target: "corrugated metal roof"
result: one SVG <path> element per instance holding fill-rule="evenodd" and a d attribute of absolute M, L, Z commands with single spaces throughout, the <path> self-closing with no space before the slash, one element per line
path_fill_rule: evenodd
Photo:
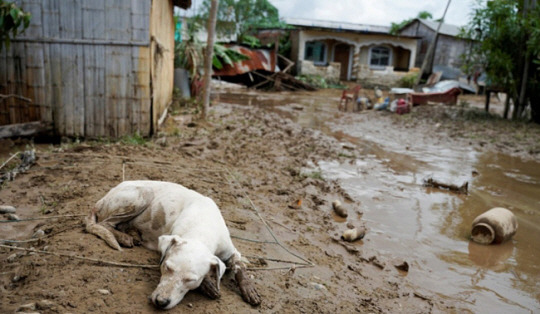
<path fill-rule="evenodd" d="M 252 49 L 237 45 L 231 45 L 226 47 L 249 57 L 251 59 L 237 62 L 232 65 L 225 64 L 221 70 L 214 69 L 213 76 L 234 76 L 257 70 L 262 70 L 270 72 L 275 72 L 280 70 L 276 65 L 276 54 L 274 50 L 264 49 Z"/>
<path fill-rule="evenodd" d="M 343 30 L 360 32 L 383 33 L 389 33 L 391 27 L 376 25 L 360 24 L 341 22 L 334 21 L 312 20 L 308 19 L 288 18 L 283 19 L 287 24 L 295 26 L 317 28 L 324 28 L 338 30 Z"/>
<path fill-rule="evenodd" d="M 441 34 L 449 36 L 456 37 L 459 35 L 461 27 L 455 25 L 443 23 L 439 32 Z M 422 19 L 415 19 L 422 23 L 434 31 L 436 31 L 439 25 L 439 21 L 434 21 Z"/>

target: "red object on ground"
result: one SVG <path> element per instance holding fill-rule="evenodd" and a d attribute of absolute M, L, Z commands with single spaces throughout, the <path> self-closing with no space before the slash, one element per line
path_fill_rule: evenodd
<path fill-rule="evenodd" d="M 407 102 L 403 99 L 399 99 L 397 103 L 397 106 L 396 113 L 401 115 L 402 114 L 408 113 L 410 112 L 410 108 Z"/>
<path fill-rule="evenodd" d="M 354 110 L 359 93 L 359 92 L 362 88 L 361 85 L 357 85 L 353 88 L 348 90 L 343 90 L 339 105 L 338 106 L 338 110 L 341 111 L 354 111 Z M 353 106 L 351 109 L 348 109 L 348 102 L 352 100 Z"/>
<path fill-rule="evenodd" d="M 411 93 L 408 95 L 409 101 L 412 105 L 426 105 L 429 101 L 443 103 L 447 105 L 453 105 L 457 104 L 457 99 L 459 94 L 461 94 L 461 90 L 458 88 L 453 88 L 444 92 L 430 93 Z"/>

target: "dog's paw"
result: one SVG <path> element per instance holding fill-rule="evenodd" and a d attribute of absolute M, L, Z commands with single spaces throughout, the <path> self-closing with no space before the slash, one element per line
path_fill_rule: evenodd
<path fill-rule="evenodd" d="M 219 286 L 218 288 L 215 284 L 215 280 L 212 279 L 208 277 L 204 277 L 206 278 L 204 279 L 199 287 L 202 293 L 212 299 L 217 299 L 221 297 Z"/>
<path fill-rule="evenodd" d="M 134 245 L 134 238 L 126 234 L 120 234 L 118 235 L 117 236 L 117 240 L 121 246 L 129 248 L 132 248 Z"/>
<path fill-rule="evenodd" d="M 246 281 L 244 280 L 240 286 L 239 286 L 243 300 L 253 306 L 259 306 L 261 302 L 261 298 L 254 286 L 250 281 Z"/>

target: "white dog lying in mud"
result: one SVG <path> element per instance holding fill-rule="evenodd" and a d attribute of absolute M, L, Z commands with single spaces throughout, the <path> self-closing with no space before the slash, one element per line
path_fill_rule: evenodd
<path fill-rule="evenodd" d="M 225 263 L 233 271 L 243 299 L 251 305 L 260 305 L 260 298 L 251 281 L 245 274 L 245 266 L 241 261 L 241 256 L 231 241 L 230 235 L 219 209 L 213 200 L 175 183 L 154 181 L 125 181 L 115 187 L 97 202 L 86 221 L 86 230 L 102 239 L 113 248 L 121 250 L 120 245 L 132 248 L 134 241 L 133 237 L 124 232 L 128 230 L 138 230 L 143 244 L 146 248 L 161 251 L 161 280 L 151 297 L 152 302 L 159 308 L 170 309 L 179 303 L 188 291 L 200 287 L 205 294 L 212 298 L 218 298 L 220 281 L 225 271 Z"/>

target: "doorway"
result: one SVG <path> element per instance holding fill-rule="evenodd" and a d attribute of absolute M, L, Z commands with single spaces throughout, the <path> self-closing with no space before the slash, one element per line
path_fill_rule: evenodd
<path fill-rule="evenodd" d="M 350 80 L 350 70 L 351 54 L 352 50 L 350 45 L 346 44 L 341 43 L 334 45 L 334 62 L 338 62 L 341 64 L 340 79 L 344 81 Z"/>

